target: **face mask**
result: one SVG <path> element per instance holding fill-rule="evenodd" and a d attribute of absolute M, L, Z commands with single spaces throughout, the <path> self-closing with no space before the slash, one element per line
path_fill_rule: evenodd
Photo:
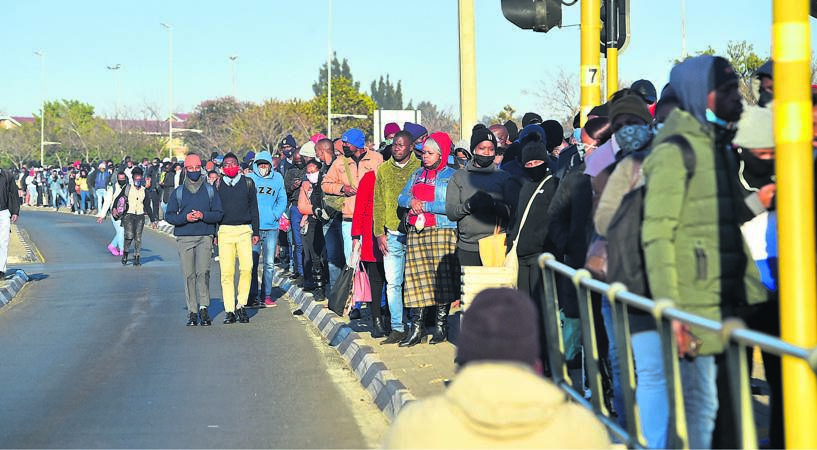
<path fill-rule="evenodd" d="M 262 167 L 264 168 L 259 167 L 258 170 L 259 174 L 263 177 L 266 177 L 270 172 L 270 167 Z"/>
<path fill-rule="evenodd" d="M 581 128 L 578 128 L 573 131 L 573 139 L 577 142 L 581 142 Z"/>
<path fill-rule="evenodd" d="M 393 139 L 386 139 L 384 142 L 386 146 L 394 144 L 393 143 Z"/>
<path fill-rule="evenodd" d="M 618 130 L 615 134 L 615 139 L 621 149 L 621 154 L 624 155 L 645 148 L 652 141 L 653 134 L 648 125 L 627 125 Z"/>
<path fill-rule="evenodd" d="M 539 182 L 544 179 L 548 172 L 549 168 L 547 163 L 543 163 L 539 165 L 532 167 L 525 167 L 524 169 L 526 173 L 531 180 L 535 182 Z"/>
<path fill-rule="evenodd" d="M 742 162 L 742 174 L 748 184 L 752 187 L 759 188 L 767 184 L 774 183 L 775 177 L 775 159 L 762 159 L 758 158 L 747 149 L 742 149 L 739 155 Z"/>
<path fill-rule="evenodd" d="M 292 155 L 292 151 L 284 151 L 283 154 L 286 158 L 290 158 Z"/>
<path fill-rule="evenodd" d="M 122 187 L 123 187 L 128 183 L 127 179 L 123 180 L 117 180 L 118 185 Z"/>
<path fill-rule="evenodd" d="M 758 100 L 758 106 L 763 107 L 764 107 L 770 103 L 773 99 L 773 93 L 765 90 L 761 90 Z"/>
<path fill-rule="evenodd" d="M 718 117 L 712 110 L 708 109 L 706 109 L 706 118 L 708 122 L 715 124 L 721 127 L 726 128 L 729 124 L 724 120 Z"/>
<path fill-rule="evenodd" d="M 187 172 L 187 176 L 191 181 L 195 182 L 199 179 L 201 175 L 201 171 L 190 171 L 192 172 Z"/>
<path fill-rule="evenodd" d="M 456 160 L 458 166 L 461 167 L 465 167 L 467 164 L 469 160 L 467 158 L 461 157 L 457 157 Z"/>
<path fill-rule="evenodd" d="M 298 160 L 293 161 L 293 165 L 298 169 L 302 169 L 305 168 L 306 164 L 306 163 L 303 159 L 299 161 L 296 161 Z"/>
<path fill-rule="evenodd" d="M 479 155 L 475 154 L 473 158 L 474 163 L 477 167 L 486 168 L 494 163 L 494 156 L 489 156 Z"/>
<path fill-rule="evenodd" d="M 352 150 L 350 146 L 344 146 L 342 147 L 343 151 L 343 155 L 348 158 L 353 156 L 355 152 Z"/>
<path fill-rule="evenodd" d="M 141 179 L 134 179 L 133 182 L 134 186 L 137 187 L 141 187 L 143 183 L 143 180 Z"/>
<path fill-rule="evenodd" d="M 233 178 L 237 176 L 240 170 L 240 167 L 236 166 L 231 166 L 229 167 L 225 167 L 224 166 L 223 171 L 226 176 L 230 178 Z"/>
<path fill-rule="evenodd" d="M 316 184 L 318 181 L 319 176 L 319 172 L 313 172 L 315 173 L 310 173 L 306 174 L 306 177 L 308 181 L 312 184 Z"/>
<path fill-rule="evenodd" d="M 422 151 L 423 147 L 423 144 L 421 143 L 415 143 L 414 146 L 415 149 L 419 151 Z"/>

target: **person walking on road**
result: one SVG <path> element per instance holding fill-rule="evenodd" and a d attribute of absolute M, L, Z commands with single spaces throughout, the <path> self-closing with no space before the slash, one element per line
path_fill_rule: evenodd
<path fill-rule="evenodd" d="M 215 185 L 223 206 L 224 213 L 218 229 L 217 240 L 219 247 L 219 261 L 221 272 L 222 295 L 226 314 L 224 324 L 235 323 L 236 319 L 241 323 L 249 323 L 249 318 L 245 307 L 249 294 L 252 271 L 252 246 L 258 244 L 260 238 L 259 231 L 259 215 L 255 184 L 251 178 L 241 175 L 238 157 L 231 151 L 224 156 L 222 166 L 224 177 Z M 237 297 L 234 281 L 236 258 L 239 266 L 239 279 Z"/>
<path fill-rule="evenodd" d="M 212 325 L 208 310 L 210 299 L 209 284 L 212 247 L 217 225 L 222 219 L 223 211 L 220 197 L 202 175 L 201 158 L 195 154 L 188 154 L 183 162 L 186 174 L 181 185 L 169 195 L 165 219 L 169 223 L 173 225 L 183 274 L 185 281 L 185 292 L 188 314 L 187 326 L 196 326 L 200 322 L 202 326 Z"/>
<path fill-rule="evenodd" d="M 20 204 L 20 199 L 14 174 L 10 171 L 6 169 L 0 169 L 0 278 L 6 277 L 5 276 L 10 236 L 10 230 L 11 224 L 16 222 L 19 216 Z"/>
<path fill-rule="evenodd" d="M 97 223 L 102 223 L 108 212 L 112 207 L 114 199 L 118 197 L 122 190 L 128 186 L 128 179 L 124 172 L 117 172 L 115 186 L 109 188 L 104 196 L 101 205 L 97 214 Z M 113 256 L 121 256 L 124 249 L 124 229 L 122 223 L 122 219 L 116 220 L 111 214 L 111 221 L 115 230 L 115 234 L 112 240 L 107 247 Z"/>
<path fill-rule="evenodd" d="M 141 266 L 140 256 L 145 215 L 150 219 L 152 227 L 156 229 L 156 216 L 151 206 L 150 200 L 146 194 L 146 190 L 144 187 L 143 172 L 140 167 L 135 167 L 132 172 L 132 177 L 133 183 L 131 187 L 125 186 L 125 193 L 127 200 L 128 209 L 122 220 L 122 224 L 124 229 L 124 245 L 122 251 L 122 265 L 127 265 L 128 259 L 128 252 L 132 242 L 134 245 L 134 257 L 133 266 Z"/>

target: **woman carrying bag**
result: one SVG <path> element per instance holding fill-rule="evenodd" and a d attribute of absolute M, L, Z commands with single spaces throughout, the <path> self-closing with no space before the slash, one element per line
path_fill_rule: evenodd
<path fill-rule="evenodd" d="M 450 138 L 446 133 L 438 132 L 432 134 L 424 143 L 421 157 L 422 166 L 413 173 L 398 198 L 398 206 L 410 209 L 407 215 L 408 229 L 405 273 L 404 306 L 410 309 L 410 330 L 399 346 L 404 347 L 416 345 L 425 337 L 424 324 L 426 313 L 433 305 L 436 316 L 435 329 L 430 344 L 440 343 L 447 340 L 447 319 L 451 302 L 460 297 L 460 265 L 456 253 L 457 238 L 456 223 L 446 217 L 446 197 L 449 181 L 456 171 L 447 166 L 446 162 L 452 147 Z"/>

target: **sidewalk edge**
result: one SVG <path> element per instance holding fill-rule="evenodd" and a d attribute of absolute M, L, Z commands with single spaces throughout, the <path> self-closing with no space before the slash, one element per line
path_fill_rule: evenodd
<path fill-rule="evenodd" d="M 22 270 L 18 269 L 14 274 L 6 285 L 0 288 L 0 308 L 4 307 L 12 301 L 16 295 L 29 280 L 30 282 L 30 277 Z"/>

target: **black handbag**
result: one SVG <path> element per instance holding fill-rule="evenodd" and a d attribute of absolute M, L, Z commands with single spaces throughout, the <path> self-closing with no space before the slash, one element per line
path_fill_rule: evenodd
<path fill-rule="evenodd" d="M 346 266 L 338 277 L 333 287 L 328 299 L 328 308 L 342 318 L 345 314 L 348 306 L 352 300 L 353 285 L 355 269 L 351 267 Z"/>

